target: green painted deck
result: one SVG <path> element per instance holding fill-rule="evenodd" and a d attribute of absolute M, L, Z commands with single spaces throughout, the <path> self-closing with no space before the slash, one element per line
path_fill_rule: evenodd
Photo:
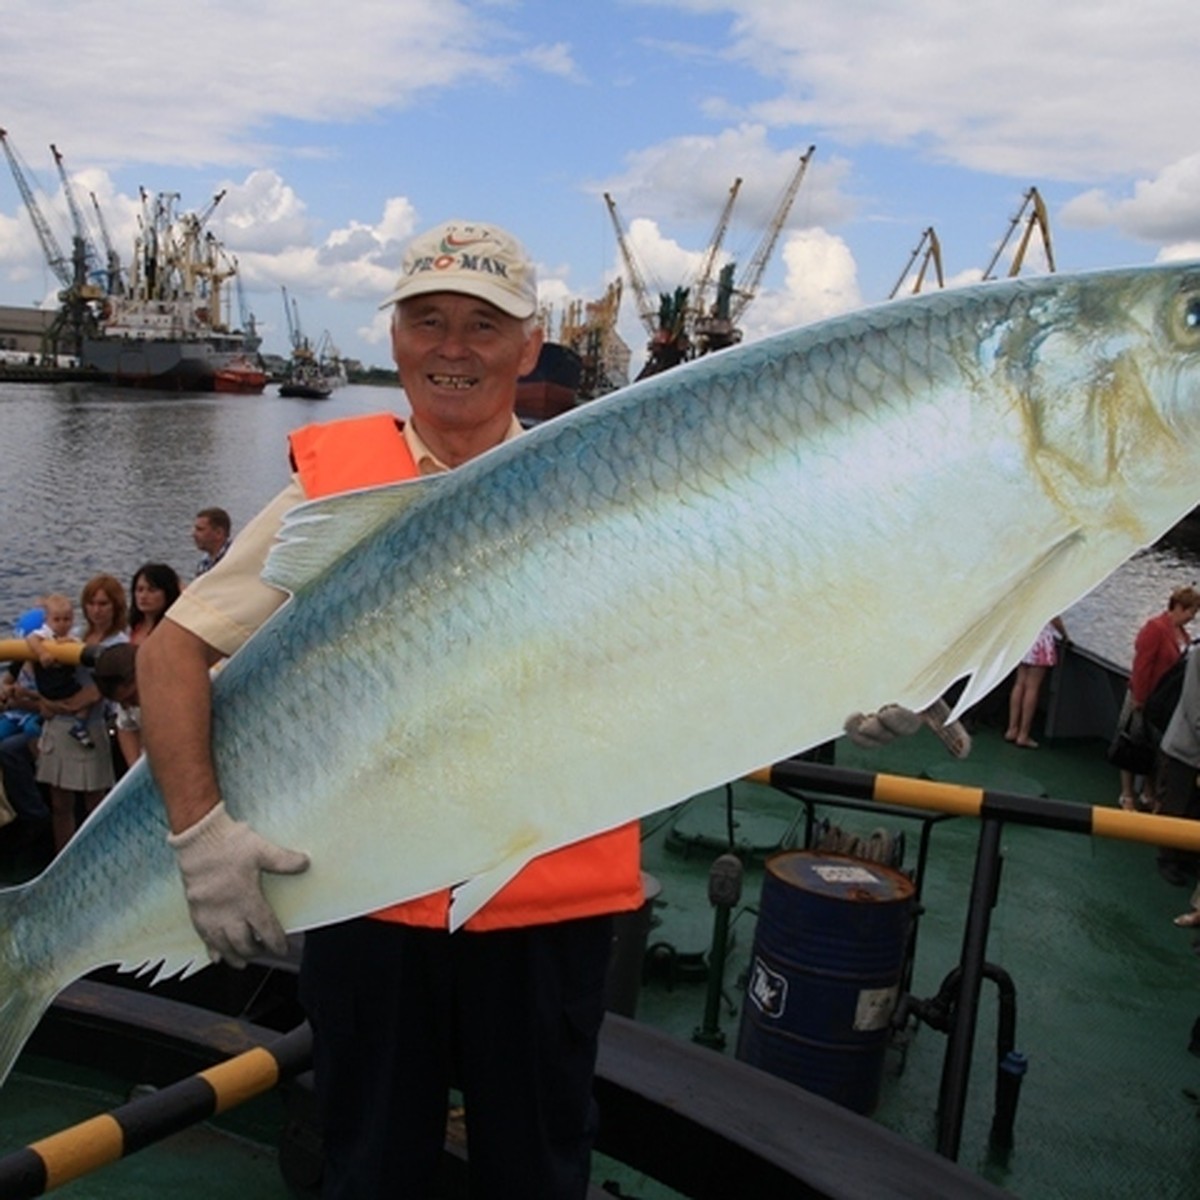
<path fill-rule="evenodd" d="M 1189 892 L 1160 880 L 1151 847 L 1009 824 L 1003 829 L 1000 897 L 992 916 L 987 959 L 1012 975 L 1017 989 L 1017 1048 L 1030 1060 L 1015 1120 L 1015 1147 L 1003 1156 L 988 1151 L 995 1081 L 996 988 L 984 980 L 959 1162 L 1026 1200 L 1052 1198 L 1191 1200 L 1200 1191 L 1200 1059 L 1187 1052 L 1192 1024 L 1200 1014 L 1200 945 L 1170 920 L 1187 906 Z M 838 742 L 838 765 L 1114 807 L 1119 784 L 1095 741 L 1044 742 L 1039 750 L 1019 750 L 987 727 L 976 729 L 971 757 L 957 763 L 927 731 L 874 753 Z M 689 1038 L 703 1019 L 706 985 L 682 968 L 709 951 L 713 918 L 695 900 L 696 876 L 717 851 L 697 849 L 688 860 L 665 847 L 671 822 L 660 819 L 646 843 L 645 866 L 662 884 L 662 902 L 649 941 L 673 947 L 677 971 L 653 974 L 639 998 L 638 1017 Z M 961 816 L 934 825 L 915 954 L 912 993 L 931 998 L 959 958 L 981 823 Z M 922 1025 L 902 1052 L 889 1049 L 877 1120 L 912 1140 L 932 1148 L 938 1143 L 936 1105 L 947 1036 Z M 795 836 L 798 801 L 758 785 L 735 785 L 739 837 L 762 847 Z M 736 1044 L 740 1009 L 736 986 L 749 958 L 762 870 L 751 869 L 730 926 L 737 940 L 724 978 L 729 1003 L 721 1013 L 728 1054 Z M 906 833 L 905 868 L 914 867 L 921 821 L 894 813 L 852 812 L 817 804 L 816 812 L 864 836 L 879 827 Z M 726 827 L 724 794 L 720 791 L 698 798 L 676 814 L 677 827 L 722 840 Z"/>
<path fill-rule="evenodd" d="M 1056 1198 L 1190 1200 L 1200 1192 L 1200 1060 L 1187 1052 L 1192 1023 L 1200 1014 L 1200 954 L 1193 935 L 1174 927 L 1170 919 L 1187 905 L 1188 891 L 1161 881 L 1149 847 L 1010 825 L 1002 833 L 1003 869 L 986 958 L 1011 974 L 1017 989 L 1017 1047 L 1030 1060 L 1015 1121 L 1015 1147 L 1004 1156 L 988 1150 L 995 1078 L 996 991 L 985 979 L 958 1161 L 1025 1200 Z M 707 871 L 726 835 L 725 793 L 720 789 L 645 821 L 645 866 L 660 885 L 637 1017 L 688 1039 L 704 1020 L 707 985 L 704 975 L 714 927 L 706 896 Z M 279 1098 L 266 1096 L 251 1113 L 202 1126 L 64 1189 L 63 1196 L 95 1198 L 202 1194 L 207 1198 L 286 1197 L 273 1146 Z M 959 764 L 926 732 L 872 754 L 839 742 L 837 764 L 1112 807 L 1117 793 L 1116 777 L 1095 741 L 1046 742 L 1036 751 L 1018 750 L 986 727 L 976 729 L 972 756 Z M 913 994 L 930 998 L 959 959 L 981 824 L 969 817 L 934 820 L 913 965 Z M 113 1080 L 68 1074 L 47 1061 L 26 1055 L 0 1095 L 0 1153 L 127 1100 Z M 922 1025 L 903 1048 L 889 1048 L 877 1120 L 919 1145 L 936 1146 L 938 1090 L 947 1037 Z M 737 838 L 763 852 L 802 839 L 804 805 L 760 784 L 737 783 L 733 789 Z M 752 864 L 731 923 L 732 943 L 719 1024 L 730 1055 L 736 1043 L 741 1004 L 738 987 L 750 956 L 762 872 Z M 864 836 L 877 828 L 905 832 L 904 868 L 914 868 L 922 817 L 911 810 L 851 811 L 830 806 L 814 794 L 815 813 Z M 618 1182 L 625 1196 L 659 1200 L 671 1192 L 600 1157 L 593 1183 Z"/>

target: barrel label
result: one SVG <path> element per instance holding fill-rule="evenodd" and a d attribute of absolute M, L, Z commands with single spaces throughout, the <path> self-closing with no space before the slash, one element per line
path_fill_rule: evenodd
<path fill-rule="evenodd" d="M 853 1029 L 858 1032 L 872 1032 L 884 1029 L 888 1026 L 898 999 L 898 986 L 885 987 L 887 988 L 864 989 L 859 992 L 857 1001 Z"/>
<path fill-rule="evenodd" d="M 879 876 L 867 869 L 856 865 L 834 864 L 822 864 L 814 866 L 813 872 L 827 883 L 875 884 L 879 882 Z"/>
<path fill-rule="evenodd" d="M 767 1017 L 776 1019 L 782 1015 L 786 1007 L 788 987 L 788 980 L 782 975 L 770 969 L 757 955 L 753 962 L 751 975 L 748 986 L 748 994 L 752 1003 Z"/>

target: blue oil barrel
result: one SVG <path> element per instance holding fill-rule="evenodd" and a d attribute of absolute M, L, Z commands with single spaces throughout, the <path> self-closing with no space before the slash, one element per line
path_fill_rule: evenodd
<path fill-rule="evenodd" d="M 807 851 L 789 851 L 772 856 L 766 863 L 759 914 L 736 1057 L 862 1114 L 871 1112 L 878 1101 L 891 1018 L 896 1004 L 913 909 L 914 885 L 902 872 L 859 859 Z"/>

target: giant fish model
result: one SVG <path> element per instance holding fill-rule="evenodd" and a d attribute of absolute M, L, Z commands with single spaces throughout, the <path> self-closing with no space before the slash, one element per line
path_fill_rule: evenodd
<path fill-rule="evenodd" d="M 960 708 L 986 694 L 1018 660 L 1044 625 L 1200 500 L 1200 266 L 1167 266 L 995 283 L 907 299 L 719 353 L 591 403 L 444 476 L 306 504 L 293 511 L 265 574 L 294 597 L 227 665 L 214 682 L 214 754 L 227 807 L 276 843 L 310 851 L 312 867 L 300 877 L 266 877 L 265 889 L 289 931 L 332 922 L 453 883 L 457 926 L 537 854 L 651 812 L 839 734 L 846 715 L 896 701 L 919 710 L 966 677 Z M 169 973 L 206 961 L 188 915 L 154 781 L 142 762 L 125 778 L 40 878 L 0 894 L 0 1078 L 59 989 L 101 963 Z"/>

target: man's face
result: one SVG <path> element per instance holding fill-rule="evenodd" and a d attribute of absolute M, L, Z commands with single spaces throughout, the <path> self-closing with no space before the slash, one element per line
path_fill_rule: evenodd
<path fill-rule="evenodd" d="M 220 529 L 210 523 L 208 517 L 197 517 L 194 522 L 192 534 L 195 545 L 204 553 L 212 553 L 220 548 L 224 540 L 224 534 Z"/>
<path fill-rule="evenodd" d="M 527 334 L 524 323 L 483 300 L 455 293 L 436 293 L 400 302 L 392 324 L 393 353 L 401 381 L 420 428 L 448 431 L 468 430 L 513 411 L 517 378 L 535 367 L 543 335 L 536 326 Z"/>

